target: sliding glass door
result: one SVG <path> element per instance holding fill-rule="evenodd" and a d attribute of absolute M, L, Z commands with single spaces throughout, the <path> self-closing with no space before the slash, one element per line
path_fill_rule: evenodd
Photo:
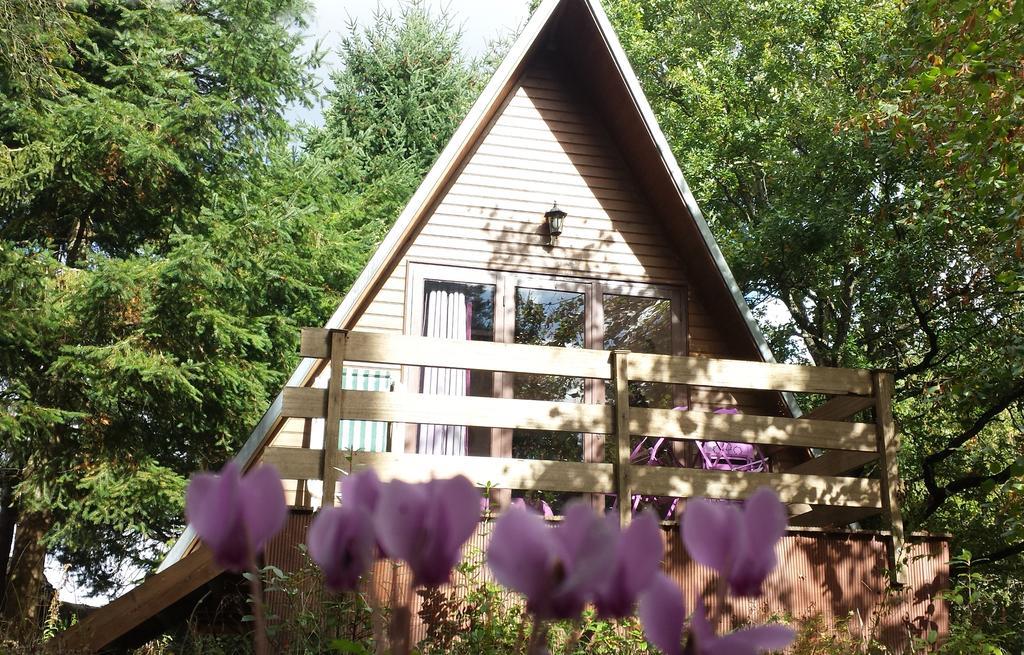
<path fill-rule="evenodd" d="M 685 354 L 684 289 L 597 280 L 573 279 L 410 263 L 411 333 L 453 340 L 481 340 L 571 348 L 584 348 L 664 354 Z M 484 429 L 461 426 L 419 426 L 407 451 L 441 454 L 467 454 L 570 461 L 604 461 L 604 438 L 599 435 L 518 430 Z M 424 369 L 411 377 L 419 392 L 450 396 L 471 395 L 564 402 L 611 402 L 604 381 L 569 377 L 497 373 L 456 369 Z M 630 387 L 632 405 L 669 409 L 686 403 L 686 389 L 663 384 L 635 383 Z"/>

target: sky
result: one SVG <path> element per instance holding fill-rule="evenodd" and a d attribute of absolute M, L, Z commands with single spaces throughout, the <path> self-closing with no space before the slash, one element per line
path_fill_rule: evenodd
<path fill-rule="evenodd" d="M 478 56 L 484 53 L 489 42 L 522 26 L 528 17 L 529 0 L 421 0 L 433 11 L 438 12 L 446 8 L 449 14 L 463 31 L 463 43 L 468 56 Z M 353 20 L 361 26 L 370 25 L 376 10 L 380 9 L 397 13 L 403 4 L 400 0 L 312 0 L 313 7 L 307 38 L 307 48 L 311 48 L 318 39 L 326 55 L 320 75 L 326 85 L 329 72 L 338 65 L 337 48 L 342 35 L 347 32 Z M 303 121 L 319 125 L 322 121 L 322 107 L 317 106 L 312 109 L 293 107 L 288 112 L 288 118 L 294 122 Z"/>

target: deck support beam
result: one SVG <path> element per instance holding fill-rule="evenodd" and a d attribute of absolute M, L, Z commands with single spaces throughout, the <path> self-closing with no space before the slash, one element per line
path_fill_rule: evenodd
<path fill-rule="evenodd" d="M 335 505 L 336 487 L 341 464 L 341 456 L 339 452 L 340 425 L 343 414 L 343 404 L 344 396 L 342 392 L 343 371 L 349 331 L 341 330 L 331 330 L 330 377 L 328 393 L 328 399 L 324 432 L 323 469 L 323 485 L 321 507 L 327 507 Z"/>
<path fill-rule="evenodd" d="M 628 350 L 615 350 L 611 355 L 612 376 L 615 400 L 615 438 L 616 444 L 615 477 L 620 526 L 623 530 L 630 523 L 632 516 L 632 499 L 633 493 L 632 476 L 630 470 L 630 436 Z"/>
<path fill-rule="evenodd" d="M 874 371 L 872 375 L 875 401 L 875 415 L 877 434 L 877 447 L 880 463 L 879 469 L 880 474 L 882 509 L 888 520 L 891 534 L 891 550 L 889 554 L 889 566 L 893 573 L 893 580 L 898 584 L 906 584 L 906 563 L 904 559 L 904 547 L 905 539 L 903 522 L 897 495 L 899 477 L 897 457 L 899 449 L 899 440 L 895 428 L 892 411 L 892 405 L 894 382 L 893 375 L 886 371 Z"/>

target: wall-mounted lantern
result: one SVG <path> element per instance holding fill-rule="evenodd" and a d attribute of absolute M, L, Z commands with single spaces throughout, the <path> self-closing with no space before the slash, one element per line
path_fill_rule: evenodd
<path fill-rule="evenodd" d="M 564 220 L 567 215 L 565 212 L 558 208 L 556 201 L 550 209 L 544 215 L 547 223 L 549 240 L 548 245 L 553 246 L 557 244 L 557 240 L 562 232 L 564 224 Z"/>

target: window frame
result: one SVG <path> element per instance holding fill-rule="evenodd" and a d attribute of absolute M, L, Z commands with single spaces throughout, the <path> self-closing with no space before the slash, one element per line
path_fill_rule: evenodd
<path fill-rule="evenodd" d="M 475 284 L 489 284 L 495 287 L 494 312 L 494 338 L 496 343 L 514 343 L 516 288 L 525 288 L 584 293 L 584 348 L 604 350 L 604 295 L 619 295 L 669 300 L 672 314 L 672 355 L 688 355 L 688 289 L 685 283 L 674 284 L 618 281 L 609 279 L 538 274 L 511 270 L 495 270 L 408 260 L 407 265 L 404 333 L 421 337 L 424 311 L 425 285 L 426 280 Z M 512 429 L 492 428 L 490 456 L 512 457 Z M 584 462 L 604 462 L 605 435 L 588 434 L 584 436 Z M 513 398 L 514 388 L 513 374 L 494 371 L 492 395 L 498 398 Z M 603 382 L 588 377 L 584 382 L 584 403 L 605 403 Z M 407 389 L 419 389 L 420 367 L 403 366 L 402 379 Z M 405 431 L 404 452 L 414 453 L 416 449 L 416 426 L 409 425 Z M 677 405 L 689 405 L 689 388 L 677 387 Z"/>

